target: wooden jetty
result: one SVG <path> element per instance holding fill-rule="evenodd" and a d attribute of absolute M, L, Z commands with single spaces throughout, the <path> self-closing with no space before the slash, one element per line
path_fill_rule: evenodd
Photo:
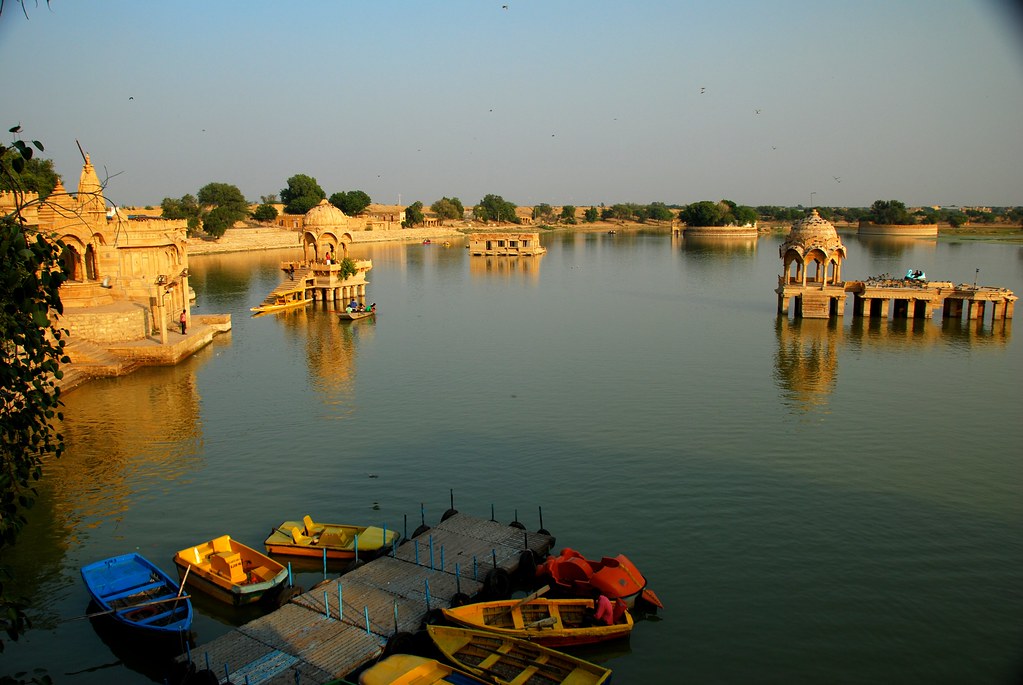
<path fill-rule="evenodd" d="M 494 521 L 456 513 L 397 548 L 388 556 L 377 558 L 336 579 L 328 580 L 297 596 L 277 610 L 191 651 L 197 669 L 207 668 L 234 683 L 291 685 L 320 684 L 348 675 L 382 655 L 388 639 L 400 632 L 416 632 L 429 610 L 448 606 L 457 592 L 472 597 L 520 572 L 532 573 L 534 566 L 519 568 L 526 549 L 537 559 L 545 558 L 555 540 L 550 535 L 530 532 Z"/>

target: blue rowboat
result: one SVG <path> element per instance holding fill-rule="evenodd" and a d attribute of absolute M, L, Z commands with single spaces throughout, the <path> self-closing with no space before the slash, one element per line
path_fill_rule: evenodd
<path fill-rule="evenodd" d="M 189 629 L 193 615 L 191 601 L 186 597 L 179 597 L 179 587 L 168 575 L 140 554 L 131 553 L 95 562 L 82 568 L 81 574 L 90 595 L 101 610 L 100 614 L 108 614 L 117 622 L 152 635 L 164 635 L 175 634 Z"/>

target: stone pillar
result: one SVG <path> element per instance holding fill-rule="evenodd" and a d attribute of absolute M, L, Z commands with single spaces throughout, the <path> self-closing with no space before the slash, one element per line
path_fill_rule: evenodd
<path fill-rule="evenodd" d="M 788 311 L 790 298 L 785 296 L 781 293 L 778 293 L 778 314 L 782 314 L 787 315 Z"/>
<path fill-rule="evenodd" d="M 1004 318 L 1009 319 L 1013 318 L 1013 314 L 1015 301 L 1006 299 L 1005 304 Z"/>
<path fill-rule="evenodd" d="M 1004 318 L 1004 314 L 1005 300 L 1001 301 L 995 301 L 991 303 L 992 307 L 992 321 L 996 321 L 1000 318 Z"/>
<path fill-rule="evenodd" d="M 971 320 L 978 319 L 983 319 L 985 302 L 971 299 L 967 301 L 967 305 L 968 309 L 967 314 L 967 318 Z"/>
<path fill-rule="evenodd" d="M 890 299 L 880 299 L 879 315 L 881 319 L 887 319 L 889 313 Z"/>

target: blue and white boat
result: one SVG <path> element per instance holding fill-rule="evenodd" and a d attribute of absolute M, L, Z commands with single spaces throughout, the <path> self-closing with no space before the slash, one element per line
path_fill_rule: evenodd
<path fill-rule="evenodd" d="M 82 568 L 81 575 L 91 596 L 103 613 L 107 613 L 116 621 L 124 625 L 155 636 L 177 634 L 190 628 L 193 615 L 192 606 L 189 599 L 180 595 L 178 585 L 163 571 L 140 554 L 131 553 L 95 562 Z"/>

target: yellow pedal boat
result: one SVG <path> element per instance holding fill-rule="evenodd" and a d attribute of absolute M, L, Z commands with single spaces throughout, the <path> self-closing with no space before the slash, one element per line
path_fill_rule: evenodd
<path fill-rule="evenodd" d="M 302 521 L 285 521 L 271 531 L 264 544 L 268 553 L 278 555 L 322 558 L 325 550 L 327 560 L 355 560 L 357 548 L 360 559 L 371 558 L 389 550 L 401 537 L 397 531 L 371 526 L 361 526 L 321 523 L 314 523 L 307 514 Z"/>
<path fill-rule="evenodd" d="M 227 534 L 179 551 L 173 558 L 180 577 L 185 583 L 218 599 L 236 606 L 254 603 L 274 596 L 283 589 L 289 573 L 284 566 L 265 555 L 233 539 Z"/>

